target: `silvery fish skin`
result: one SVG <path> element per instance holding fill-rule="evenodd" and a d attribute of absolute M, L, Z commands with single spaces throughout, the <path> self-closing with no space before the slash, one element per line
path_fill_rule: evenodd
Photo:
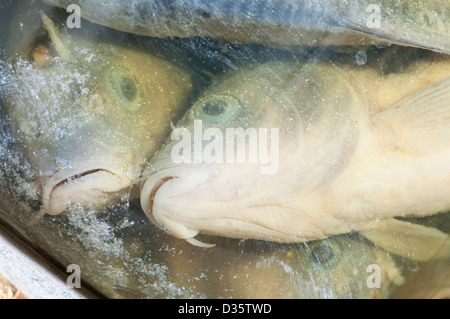
<path fill-rule="evenodd" d="M 208 250 L 198 248 L 181 241 L 169 242 L 171 249 L 165 255 L 173 281 L 192 294 L 196 292 L 212 298 L 270 298 L 281 299 L 300 298 L 304 299 L 313 298 L 360 298 L 389 298 L 395 289 L 405 282 L 399 266 L 389 253 L 376 247 L 356 234 L 349 234 L 303 244 L 275 245 L 268 243 L 246 241 L 242 242 L 225 239 L 218 240 L 216 248 Z M 378 278 L 376 283 L 374 276 L 376 270 Z"/>
<path fill-rule="evenodd" d="M 189 74 L 178 66 L 142 49 L 134 49 L 125 37 L 113 32 L 114 40 L 110 35 L 95 37 L 101 34 L 85 25 L 83 29 L 68 29 L 58 30 L 48 17 L 42 15 L 53 47 L 44 41 L 31 49 L 32 62 L 27 57 L 28 51 L 20 52 L 3 66 L 3 95 L 5 108 L 9 116 L 17 144 L 22 147 L 41 184 L 42 212 L 50 214 L 58 214 L 64 211 L 70 203 L 97 206 L 117 201 L 130 194 L 130 189 L 137 180 L 146 162 L 170 131 L 169 122 L 175 118 L 191 95 L 192 84 Z"/>
<path fill-rule="evenodd" d="M 446 1 L 418 1 L 400 0 L 360 1 L 338 0 L 327 1 L 299 0 L 198 0 L 194 1 L 180 0 L 171 1 L 159 0 L 104 1 L 96 0 L 44 0 L 45 3 L 66 8 L 71 4 L 78 4 L 81 8 L 81 16 L 87 20 L 123 31 L 155 37 L 166 37 L 173 36 L 182 37 L 201 36 L 212 37 L 233 42 L 312 46 L 325 45 L 356 45 L 384 43 L 393 43 L 424 48 L 450 54 L 450 3 Z"/>
<path fill-rule="evenodd" d="M 436 238 L 436 246 L 445 237 L 436 230 L 422 232 L 420 228 L 391 218 L 395 216 L 423 216 L 449 210 L 450 112 L 450 61 L 444 56 L 435 56 L 430 59 L 418 59 L 402 72 L 383 76 L 370 66 L 356 67 L 313 60 L 307 63 L 291 61 L 270 62 L 240 70 L 227 76 L 205 92 L 180 121 L 166 145 L 152 160 L 145 173 L 146 181 L 141 188 L 141 206 L 152 221 L 176 237 L 189 240 L 200 233 L 239 238 L 250 238 L 281 242 L 298 242 L 320 239 L 354 230 L 367 231 L 368 238 L 390 245 L 392 233 L 416 234 L 429 239 L 416 241 L 425 245 L 430 238 Z M 233 136 L 228 141 L 225 137 L 229 128 L 255 129 L 257 141 L 267 142 L 265 147 Z M 245 150 L 245 160 L 240 162 L 235 151 L 230 161 L 227 156 L 229 148 Z M 257 135 L 259 129 L 278 129 L 278 135 Z M 250 157 L 265 155 L 268 159 L 251 162 Z M 195 153 L 196 145 L 201 145 L 200 152 Z M 417 246 L 409 241 L 406 248 Z M 380 232 L 370 233 L 374 228 Z M 427 248 L 420 247 L 426 254 Z"/>

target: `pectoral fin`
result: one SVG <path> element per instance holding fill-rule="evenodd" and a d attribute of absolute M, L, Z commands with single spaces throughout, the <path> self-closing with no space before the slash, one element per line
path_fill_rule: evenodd
<path fill-rule="evenodd" d="M 368 230 L 360 231 L 362 235 L 380 247 L 392 253 L 418 261 L 427 261 L 433 258 L 444 258 L 450 256 L 450 247 L 448 238 L 448 234 L 444 233 L 437 229 L 394 219 L 389 219 L 371 223 Z"/>
<path fill-rule="evenodd" d="M 381 125 L 383 130 L 389 130 L 394 133 L 391 138 L 391 147 L 401 149 L 414 154 L 423 156 L 442 151 L 444 149 L 450 149 L 450 77 L 427 86 L 421 90 L 405 98 L 392 107 L 380 113 L 374 117 L 374 125 Z"/>
<path fill-rule="evenodd" d="M 450 299 L 450 274 L 448 270 L 450 269 L 450 255 L 448 251 L 450 244 L 450 235 L 447 236 L 447 242 L 443 248 L 448 250 L 446 251 L 447 258 L 433 258 L 423 265 L 419 271 L 411 274 L 404 285 L 398 290 L 397 289 L 395 298 L 404 299 Z M 436 255 L 444 255 L 439 253 Z"/>

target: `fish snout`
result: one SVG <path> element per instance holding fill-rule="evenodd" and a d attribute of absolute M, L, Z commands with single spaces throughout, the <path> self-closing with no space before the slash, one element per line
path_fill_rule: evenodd
<path fill-rule="evenodd" d="M 184 239 L 194 245 L 202 247 L 211 247 L 211 245 L 200 242 L 194 237 L 200 234 L 238 238 L 269 239 L 274 241 L 291 242 L 290 238 L 282 229 L 287 224 L 276 216 L 278 211 L 284 208 L 275 207 L 276 214 L 270 214 L 268 208 L 263 205 L 253 205 L 251 201 L 266 193 L 255 193 L 254 189 L 240 188 L 245 182 L 247 176 L 240 170 L 235 168 L 231 170 L 226 169 L 220 170 L 226 166 L 214 167 L 207 165 L 198 165 L 196 166 L 179 166 L 167 167 L 152 171 L 141 187 L 140 196 L 141 207 L 149 219 L 156 225 L 168 233 L 180 239 Z M 261 221 L 255 219 L 259 216 L 264 216 Z"/>
<path fill-rule="evenodd" d="M 123 167 L 105 159 L 96 161 L 84 161 L 73 164 L 71 167 L 60 167 L 57 172 L 48 179 L 43 186 L 42 199 L 42 212 L 53 215 L 59 214 L 66 210 L 72 204 L 91 205 L 95 207 L 105 205 L 120 199 L 125 194 L 131 191 L 132 179 L 127 171 Z"/>
<path fill-rule="evenodd" d="M 193 239 L 200 231 L 189 226 L 194 220 L 188 205 L 186 205 L 192 197 L 192 193 L 199 185 L 207 183 L 209 178 L 207 172 L 197 171 L 195 169 L 187 167 L 177 167 L 175 168 L 163 169 L 153 174 L 143 183 L 140 194 L 141 207 L 149 219 L 156 225 L 177 238 L 189 240 Z"/>

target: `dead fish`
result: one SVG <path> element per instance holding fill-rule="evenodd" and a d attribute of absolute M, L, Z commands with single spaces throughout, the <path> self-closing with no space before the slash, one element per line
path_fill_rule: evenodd
<path fill-rule="evenodd" d="M 306 243 L 283 245 L 252 241 L 241 241 L 225 239 L 218 239 L 216 249 L 201 249 L 179 241 L 170 241 L 166 259 L 173 281 L 190 294 L 198 293 L 209 298 L 271 298 L 283 299 L 298 298 L 377 298 L 381 299 L 389 298 L 394 291 L 405 282 L 399 266 L 390 254 L 367 241 L 356 233 L 352 233 Z"/>
<path fill-rule="evenodd" d="M 424 218 L 415 218 L 414 222 L 433 227 L 437 227 L 447 234 L 447 238 L 432 258 L 425 263 L 421 264 L 419 268 L 414 268 L 414 271 L 408 272 L 404 274 L 405 280 L 405 284 L 398 288 L 392 298 L 407 299 L 450 299 L 450 274 L 448 270 L 450 269 L 450 258 L 448 250 L 450 238 L 450 212 L 447 213 L 434 215 Z"/>
<path fill-rule="evenodd" d="M 413 274 L 406 278 L 407 280 L 406 284 L 399 289 L 396 293 L 395 298 L 404 299 L 450 299 L 450 275 L 449 271 L 450 265 L 450 259 L 447 252 L 447 258 L 433 258 L 426 263 L 418 272 Z M 443 244 L 441 249 L 449 249 L 450 234 L 444 244 Z"/>
<path fill-rule="evenodd" d="M 208 0 L 188 1 L 183 0 L 169 1 L 156 0 L 106 1 L 43 0 L 45 3 L 65 8 L 72 4 L 79 4 L 81 17 L 96 23 L 123 31 L 155 37 L 189 37 L 196 36 L 211 37 L 239 43 L 255 43 L 312 46 L 327 45 L 360 45 L 388 43 L 419 47 L 450 54 L 450 4 L 446 1 L 436 1 L 382 0 L 374 2 L 370 0 L 360 1 L 336 0 L 331 1 L 295 0 L 267 0 L 263 1 L 235 0 L 212 1 Z"/>
<path fill-rule="evenodd" d="M 41 186 L 42 211 L 49 214 L 58 214 L 64 211 L 70 203 L 97 206 L 117 201 L 129 195 L 132 187 L 139 177 L 146 162 L 168 135 L 170 131 L 169 122 L 175 119 L 191 95 L 192 87 L 190 75 L 180 67 L 160 57 L 134 46 L 122 36 L 115 33 L 109 35 L 91 29 L 85 25 L 83 29 L 59 29 L 46 14 L 41 14 L 46 33 L 41 39 L 49 38 L 37 44 L 30 51 L 20 52 L 3 65 L 3 82 L 2 89 L 5 108 L 9 116 L 16 143 L 24 151 L 38 178 Z"/>
<path fill-rule="evenodd" d="M 444 56 L 437 55 L 430 60 L 417 60 L 401 73 L 380 76 L 374 68 L 366 67 L 355 68 L 344 65 L 312 60 L 306 63 L 293 61 L 270 62 L 242 69 L 224 78 L 205 92 L 178 123 L 166 145 L 153 159 L 144 174 L 147 179 L 141 190 L 141 206 L 152 221 L 174 236 L 198 244 L 194 237 L 200 233 L 239 238 L 249 238 L 280 242 L 300 242 L 321 239 L 355 230 L 389 251 L 419 260 L 427 260 L 446 237 L 440 230 L 393 219 L 397 216 L 424 216 L 450 210 L 450 168 L 450 61 Z"/>

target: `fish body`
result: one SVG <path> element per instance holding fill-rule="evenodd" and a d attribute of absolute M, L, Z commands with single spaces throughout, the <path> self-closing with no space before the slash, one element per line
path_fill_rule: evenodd
<path fill-rule="evenodd" d="M 400 230 L 405 223 L 391 219 L 396 216 L 423 216 L 449 210 L 450 110 L 449 98 L 450 66 L 448 59 L 441 56 L 411 64 L 404 72 L 382 76 L 371 67 L 356 68 L 318 61 L 302 62 L 269 62 L 238 71 L 224 78 L 204 93 L 179 122 L 163 150 L 153 158 L 145 174 L 147 179 L 141 190 L 141 205 L 151 220 L 178 238 L 189 239 L 201 233 L 240 238 L 250 238 L 281 242 L 298 242 L 320 239 L 354 230 L 363 231 L 385 228 L 385 235 Z M 241 128 L 249 134 L 244 138 L 234 135 L 226 139 L 228 128 Z M 257 134 L 260 128 L 278 129 L 278 134 Z M 425 236 L 442 239 L 441 233 L 432 231 Z M 410 225 L 404 228 L 405 233 L 414 233 L 417 229 Z M 237 149 L 245 149 L 244 158 L 239 161 Z M 196 154 L 195 149 L 202 141 L 203 151 Z M 253 129 L 253 144 L 248 129 Z M 381 240 L 373 234 L 368 238 Z M 200 123 L 203 134 L 197 132 Z"/>
<path fill-rule="evenodd" d="M 435 227 L 444 232 L 447 236 L 443 242 L 432 257 L 420 266 L 420 268 L 405 274 L 405 284 L 400 287 L 392 298 L 405 299 L 446 299 L 450 298 L 450 274 L 448 270 L 450 266 L 449 250 L 450 232 L 450 212 L 435 215 L 424 218 L 417 218 L 413 221 L 430 227 Z M 408 267 L 401 267 L 404 269 L 408 269 Z"/>
<path fill-rule="evenodd" d="M 41 186 L 42 211 L 51 214 L 59 214 L 70 204 L 102 205 L 117 201 L 131 192 L 131 188 L 139 177 L 146 162 L 170 131 L 169 122 L 179 114 L 186 100 L 190 97 L 192 86 L 190 76 L 181 68 L 150 52 L 136 47 L 121 34 L 85 26 L 81 29 L 59 29 L 47 15 L 43 15 L 39 26 L 47 31 L 40 37 L 44 41 L 32 42 L 14 53 L 2 69 L 4 106 L 10 120 L 16 144 L 20 146 L 32 166 Z M 29 8 L 25 4 L 27 16 Z"/>
<path fill-rule="evenodd" d="M 434 258 L 424 264 L 418 272 L 410 274 L 407 278 L 407 283 L 396 292 L 395 298 L 404 299 L 446 299 L 450 298 L 450 275 L 448 271 L 450 264 L 450 258 L 448 258 L 448 251 L 450 236 L 449 235 L 446 242 L 441 249 L 446 249 L 447 258 Z"/>
<path fill-rule="evenodd" d="M 281 299 L 300 298 L 304 299 L 313 298 L 353 298 L 357 299 L 368 298 L 388 298 L 404 281 L 401 270 L 390 254 L 377 247 L 357 234 L 353 233 L 307 243 L 276 245 L 269 243 L 223 239 L 217 241 L 217 246 L 210 250 L 200 249 L 185 242 L 175 241 L 169 242 L 173 250 L 166 253 L 166 260 L 173 281 L 192 294 L 197 293 L 208 298 L 264 298 L 274 298 Z"/>
<path fill-rule="evenodd" d="M 192 1 L 180 0 L 172 1 L 150 0 L 114 1 L 105 2 L 98 0 L 89 1 L 55 0 L 44 0 L 45 3 L 66 8 L 72 3 L 81 6 L 81 17 L 94 22 L 123 31 L 155 37 L 187 37 L 198 36 L 211 37 L 239 43 L 258 43 L 294 46 L 345 45 L 361 45 L 387 43 L 393 43 L 424 48 L 446 53 L 450 53 L 450 3 L 446 1 L 411 1 L 405 0 L 359 1 L 337 0 L 330 1 L 296 0 L 200 0 Z"/>

